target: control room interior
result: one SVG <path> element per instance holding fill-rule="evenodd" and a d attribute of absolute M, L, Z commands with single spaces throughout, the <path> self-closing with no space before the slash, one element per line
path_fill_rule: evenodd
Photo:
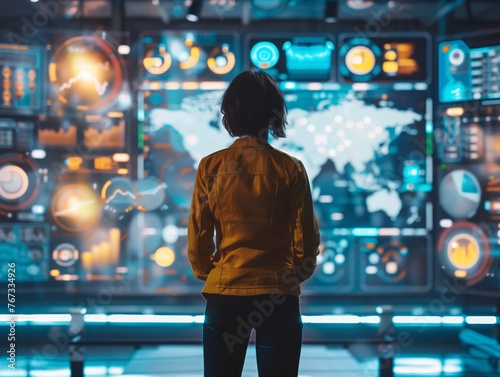
<path fill-rule="evenodd" d="M 322 240 L 315 273 L 303 284 L 300 299 L 304 332 L 299 377 L 500 376 L 500 0 L 0 0 L 0 355 L 0 377 L 191 377 L 203 375 L 202 330 L 206 300 L 200 293 L 204 283 L 194 277 L 186 252 L 188 220 L 198 163 L 202 157 L 229 146 L 234 140 L 223 127 L 219 99 L 233 78 L 244 69 L 261 70 L 274 77 L 283 94 L 288 112 L 287 138 L 269 140 L 270 145 L 302 160 L 307 171 Z M 252 336 L 242 376 L 257 377 L 254 340 Z"/>

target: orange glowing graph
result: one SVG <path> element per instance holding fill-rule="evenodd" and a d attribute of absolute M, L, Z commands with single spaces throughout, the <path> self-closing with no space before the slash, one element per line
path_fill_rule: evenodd
<path fill-rule="evenodd" d="M 125 121 L 121 120 L 119 124 L 108 129 L 101 130 L 96 128 L 91 127 L 87 128 L 84 132 L 84 144 L 89 147 L 94 148 L 121 148 L 125 147 Z"/>
<path fill-rule="evenodd" d="M 108 239 L 99 243 L 92 245 L 89 250 L 83 251 L 82 256 L 82 261 L 84 269 L 88 270 L 95 269 L 105 268 L 118 265 L 120 258 L 120 241 L 121 233 L 119 228 L 110 228 L 108 235 Z"/>
<path fill-rule="evenodd" d="M 384 59 L 383 68 L 384 72 L 391 74 L 411 75 L 419 71 L 419 67 L 417 61 L 413 58 L 415 47 L 412 43 L 389 43 L 384 45 L 385 52 L 384 53 Z"/>
<path fill-rule="evenodd" d="M 40 145 L 47 146 L 60 146 L 77 145 L 77 131 L 76 126 L 70 125 L 68 129 L 61 128 L 58 130 L 42 129 L 38 129 L 38 140 Z"/>
<path fill-rule="evenodd" d="M 450 262 L 458 269 L 468 270 L 476 266 L 479 260 L 481 251 L 478 244 L 477 240 L 473 237 L 467 234 L 458 234 L 450 240 L 447 251 Z"/>

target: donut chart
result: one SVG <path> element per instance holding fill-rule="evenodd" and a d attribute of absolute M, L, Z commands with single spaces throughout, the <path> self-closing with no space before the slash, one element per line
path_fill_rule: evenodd
<path fill-rule="evenodd" d="M 52 257 L 56 264 L 62 267 L 69 267 L 75 264 L 79 257 L 79 253 L 75 246 L 68 243 L 64 243 L 59 245 L 53 250 Z"/>
<path fill-rule="evenodd" d="M 479 207 L 481 200 L 481 187 L 477 178 L 470 172 L 466 170 L 460 169 L 448 173 L 442 180 L 439 186 L 439 199 L 442 207 L 451 217 L 458 219 L 465 219 L 473 217 L 476 213 Z"/>
<path fill-rule="evenodd" d="M 375 251 L 375 254 L 368 257 L 370 263 L 377 267 L 377 274 L 382 281 L 391 284 L 396 283 L 404 279 L 408 275 L 407 266 L 407 259 L 409 251 L 408 247 L 398 241 L 390 241 L 378 246 Z"/>
<path fill-rule="evenodd" d="M 270 42 L 259 42 L 251 48 L 250 56 L 252 63 L 257 67 L 261 69 L 268 69 L 274 67 L 278 63 L 280 54 L 278 49 L 276 45 Z"/>
<path fill-rule="evenodd" d="M 381 71 L 381 58 L 382 54 L 380 48 L 371 41 L 363 38 L 356 38 L 346 42 L 339 51 L 339 66 L 341 74 L 346 78 L 355 81 L 368 81 L 378 75 Z"/>

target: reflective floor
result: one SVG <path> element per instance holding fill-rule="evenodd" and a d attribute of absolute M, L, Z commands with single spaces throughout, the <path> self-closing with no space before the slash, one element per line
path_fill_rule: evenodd
<path fill-rule="evenodd" d="M 145 377 L 202 377 L 202 347 L 195 345 L 143 347 L 137 350 L 131 347 L 86 347 L 85 352 L 85 376 L 99 377 L 110 376 Z M 489 361 L 464 352 L 459 349 L 452 352 L 427 346 L 407 354 L 401 354 L 396 358 L 394 368 L 396 377 L 427 376 L 483 376 L 487 377 L 500 376 L 500 373 L 494 371 L 494 365 Z M 378 359 L 373 357 L 374 351 L 372 347 L 361 345 L 354 346 L 349 349 L 315 345 L 304 345 L 301 358 L 300 377 L 378 377 Z M 62 352 L 50 354 L 49 350 L 27 349 L 17 353 L 15 370 L 8 369 L 6 364 L 1 362 L 0 377 L 63 377 L 70 376 L 68 352 Z M 254 347 L 250 345 L 242 377 L 257 377 L 256 359 Z"/>

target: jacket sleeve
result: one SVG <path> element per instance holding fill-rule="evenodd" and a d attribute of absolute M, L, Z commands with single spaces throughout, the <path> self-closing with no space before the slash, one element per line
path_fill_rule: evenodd
<path fill-rule="evenodd" d="M 190 210 L 188 230 L 188 244 L 187 251 L 189 260 L 195 277 L 202 280 L 206 280 L 210 271 L 213 267 L 212 258 L 215 248 L 214 239 L 214 224 L 213 217 L 209 208 L 207 188 L 203 180 L 203 171 L 204 161 L 202 158 L 197 171 Z"/>
<path fill-rule="evenodd" d="M 298 170 L 295 179 L 292 183 L 290 194 L 290 200 L 289 204 L 290 212 L 290 219 L 292 234 L 292 248 L 294 256 L 295 271 L 297 276 L 301 282 L 309 278 L 316 268 L 316 259 L 319 252 L 320 236 L 317 221 L 314 212 L 311 191 L 308 177 L 303 164 L 299 161 L 297 165 Z"/>

